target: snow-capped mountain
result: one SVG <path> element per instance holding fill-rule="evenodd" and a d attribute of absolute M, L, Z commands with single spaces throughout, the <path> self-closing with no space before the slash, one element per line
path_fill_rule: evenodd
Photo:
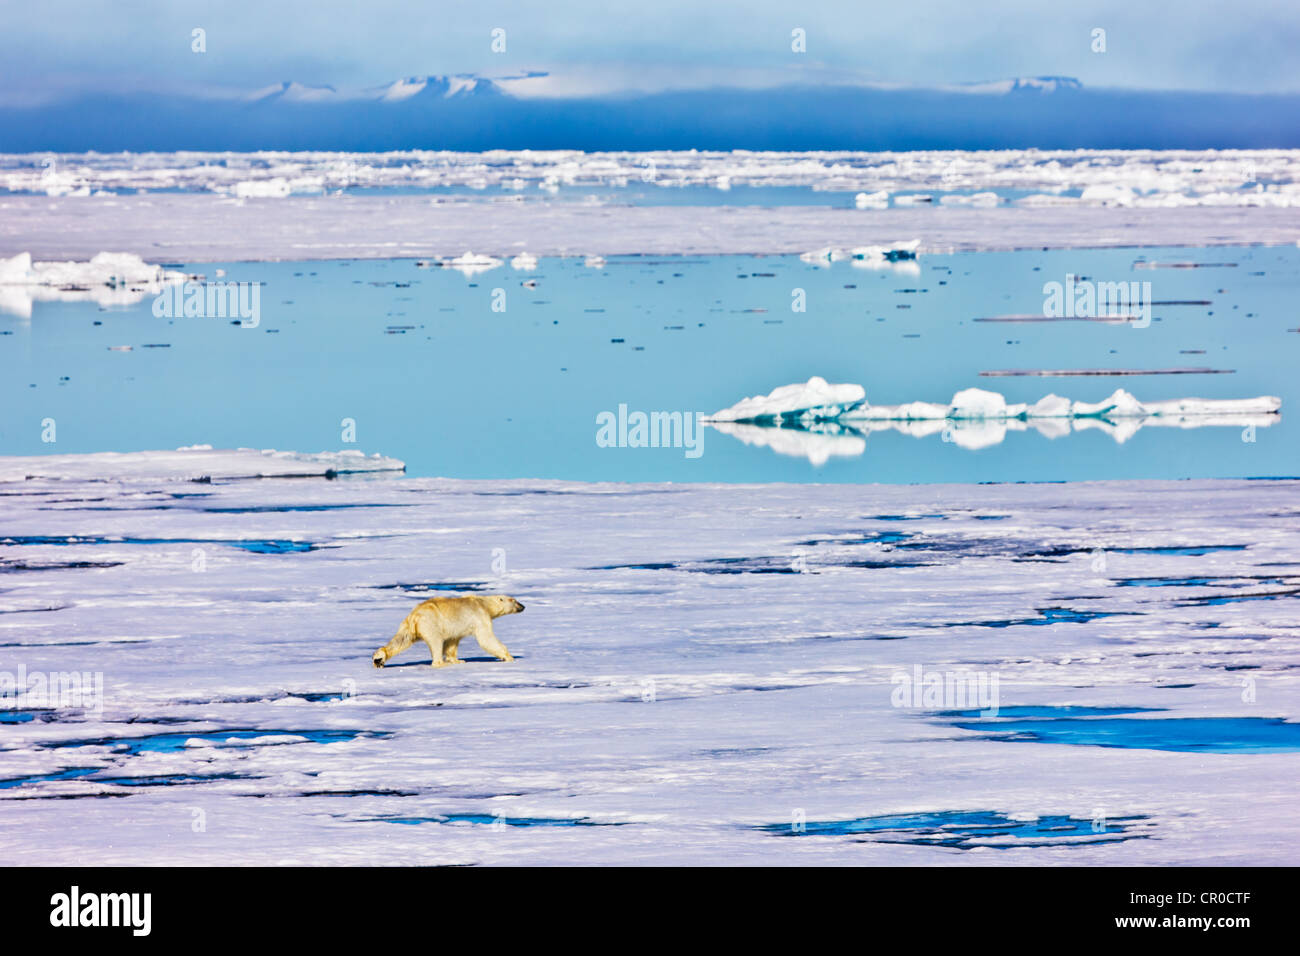
<path fill-rule="evenodd" d="M 1008 92 L 1024 92 L 1051 93 L 1063 90 L 1070 91 L 1082 90 L 1083 86 L 1080 81 L 1072 77 L 1056 76 L 1041 76 L 1039 77 L 1023 77 L 1012 80 Z"/>
<path fill-rule="evenodd" d="M 460 97 L 491 96 L 503 95 L 505 91 L 492 80 L 471 74 L 456 74 L 458 75 L 418 76 L 398 80 L 373 92 L 381 102 L 391 103 L 406 101 L 417 97 L 449 99 Z"/>
<path fill-rule="evenodd" d="M 339 96 L 338 92 L 332 85 L 314 86 L 292 81 L 285 81 L 254 91 L 245 98 L 252 102 L 268 102 L 272 101 L 295 102 L 327 102 L 337 100 Z"/>

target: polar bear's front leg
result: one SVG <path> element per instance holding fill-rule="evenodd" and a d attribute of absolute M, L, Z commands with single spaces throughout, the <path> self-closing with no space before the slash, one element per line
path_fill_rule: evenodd
<path fill-rule="evenodd" d="M 474 636 L 477 642 L 483 650 L 503 661 L 513 661 L 514 659 L 507 649 L 496 637 L 489 618 L 475 625 Z"/>

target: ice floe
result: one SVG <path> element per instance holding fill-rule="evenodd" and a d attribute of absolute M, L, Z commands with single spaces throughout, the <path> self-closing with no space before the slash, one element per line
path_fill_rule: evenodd
<path fill-rule="evenodd" d="M 168 451 L 20 456 L 0 456 L 0 482 L 22 482 L 34 479 L 53 479 L 78 481 L 113 479 L 186 481 L 249 478 L 319 477 L 380 472 L 402 472 L 406 466 L 400 460 L 354 450 L 311 454 L 286 451 L 246 449 L 222 450 L 200 445 Z"/>
<path fill-rule="evenodd" d="M 1295 544 L 1295 481 L 1129 481 L 970 485 L 718 485 L 414 479 L 217 481 L 180 486 L 118 470 L 119 461 L 64 461 L 61 480 L 32 479 L 4 487 L 3 569 L 0 799 L 8 853 L 54 865 L 533 864 L 1072 864 L 1076 865 L 1287 864 L 1300 844 L 1295 795 Z M 517 594 L 529 609 L 496 627 L 517 660 L 503 664 L 462 643 L 463 665 L 435 669 L 413 649 L 406 664 L 376 671 L 369 658 L 414 604 L 433 593 Z M 95 700 L 52 701 L 14 679 L 81 671 L 103 675 Z M 998 716 L 984 716 L 950 694 L 962 675 L 999 680 Z M 259 551 L 251 543 L 282 540 L 316 546 Z M 917 674 L 915 696 L 899 702 L 899 678 Z"/>
<path fill-rule="evenodd" d="M 100 252 L 86 262 L 66 261 L 33 261 L 31 254 L 25 252 L 6 259 L 0 257 L 0 312 L 7 312 L 30 319 L 34 301 L 94 302 L 102 307 L 134 305 L 149 295 L 158 295 L 166 284 L 184 282 L 197 277 L 148 263 L 135 254 L 118 252 Z"/>

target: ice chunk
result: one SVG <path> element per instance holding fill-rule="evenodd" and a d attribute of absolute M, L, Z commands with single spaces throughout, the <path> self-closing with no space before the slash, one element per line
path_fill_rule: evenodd
<path fill-rule="evenodd" d="M 24 252 L 7 259 L 0 258 L 0 285 L 18 285 L 35 284 L 32 259 L 30 253 Z"/>
<path fill-rule="evenodd" d="M 835 418 L 851 407 L 865 401 L 865 390 L 858 384 L 829 384 L 822 377 L 814 376 L 805 383 L 779 387 L 767 395 L 746 398 L 732 406 L 714 413 L 708 421 L 750 422 L 754 421 Z"/>
<path fill-rule="evenodd" d="M 443 260 L 439 264 L 444 267 L 455 269 L 468 277 L 502 266 L 502 260 L 488 255 L 477 255 L 467 250 L 463 255 L 451 259 Z"/>
<path fill-rule="evenodd" d="M 948 415 L 954 419 L 986 419 L 1003 418 L 1007 416 L 1007 405 L 1004 397 L 1000 393 L 974 388 L 969 388 L 955 393 L 950 404 Z"/>
<path fill-rule="evenodd" d="M 1143 406 L 1134 396 L 1121 388 L 1100 402 L 1091 404 L 1074 401 L 1070 413 L 1075 417 L 1103 416 L 1112 418 L 1121 417 L 1144 417 L 1147 413 Z"/>
<path fill-rule="evenodd" d="M 523 252 L 511 259 L 511 267 L 517 270 L 527 271 L 536 270 L 538 263 L 537 258 L 533 255 L 526 252 Z"/>
<path fill-rule="evenodd" d="M 1029 418 L 1068 418 L 1071 413 L 1071 404 L 1070 400 L 1051 393 L 1029 406 L 1026 413 Z"/>
<path fill-rule="evenodd" d="M 855 207 L 859 209 L 880 209 L 887 208 L 889 204 L 889 193 L 884 190 L 870 193 L 861 192 L 857 194 L 854 199 Z"/>

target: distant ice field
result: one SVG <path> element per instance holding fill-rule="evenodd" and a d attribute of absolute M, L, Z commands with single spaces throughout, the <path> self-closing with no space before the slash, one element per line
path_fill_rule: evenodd
<path fill-rule="evenodd" d="M 260 283 L 260 319 L 166 316 L 177 300 L 159 297 L 161 287 L 62 290 L 0 287 L 0 451 L 12 455 L 134 451 L 195 445 L 313 450 L 352 447 L 400 458 L 418 476 L 640 481 L 930 482 L 1300 476 L 1300 445 L 1294 440 L 1296 292 L 1300 289 L 1300 250 L 1281 246 L 928 254 L 895 263 L 829 256 L 483 257 L 457 267 L 437 259 L 260 263 L 164 262 L 170 270 L 202 274 L 209 283 Z M 1011 403 L 1037 403 L 1049 394 L 1097 404 L 1121 387 L 1142 402 L 1280 397 L 1280 411 L 1251 428 L 1233 418 L 1172 428 L 1088 419 L 1060 427 L 1007 431 L 978 449 L 938 433 L 879 431 L 822 452 L 703 427 L 685 443 L 646 448 L 600 438 L 600 420 L 644 414 L 709 415 L 749 396 L 813 377 L 861 384 L 872 406 L 945 402 L 964 389 L 996 390 Z M 1122 283 L 1141 299 L 1121 319 L 1047 315 L 1044 288 L 1067 283 Z"/>
<path fill-rule="evenodd" d="M 1292 206 L 1300 203 L 1300 151 L 1296 150 L 922 150 L 902 152 L 822 151 L 654 151 L 498 150 L 475 152 L 417 150 L 373 153 L 307 151 L 0 154 L 0 191 L 52 196 L 178 192 L 211 193 L 242 199 L 366 192 L 524 200 L 530 195 L 639 205 L 734 204 L 906 205 L 952 197 L 958 205 L 979 194 L 996 202 L 1091 204 Z"/>
<path fill-rule="evenodd" d="M 358 478 L 165 480 L 178 466 L 174 454 L 119 480 L 102 461 L 65 459 L 44 478 L 5 480 L 0 549 L 0 847 L 15 864 L 397 863 L 1295 864 L 1300 841 L 1293 800 L 1298 733 L 1296 482 L 1187 481 L 964 486 L 741 486 Z M 495 622 L 516 662 L 497 663 L 466 640 L 460 666 L 434 670 L 420 646 L 375 671 L 369 657 L 417 600 L 447 594 L 514 594 L 527 611 Z M 85 674 L 82 697 L 64 702 L 12 694 L 16 676 Z M 996 683 L 996 699 L 952 696 L 952 678 Z M 219 453 L 195 452 L 217 476 Z M 246 474 L 245 455 L 226 470 Z"/>

